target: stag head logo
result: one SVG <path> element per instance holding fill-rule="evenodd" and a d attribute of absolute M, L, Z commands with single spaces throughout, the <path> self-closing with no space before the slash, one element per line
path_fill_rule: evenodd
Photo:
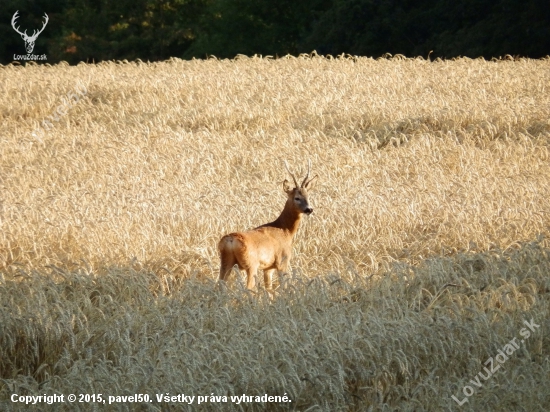
<path fill-rule="evenodd" d="M 49 20 L 48 15 L 44 13 L 45 20 L 41 29 L 39 30 L 34 30 L 32 36 L 27 36 L 26 29 L 24 32 L 20 32 L 19 27 L 16 27 L 16 21 L 18 17 L 18 11 L 16 11 L 13 16 L 11 21 L 13 29 L 19 34 L 20 34 L 22 38 L 25 42 L 25 46 L 28 54 L 32 53 L 34 48 L 36 39 L 46 26 Z"/>

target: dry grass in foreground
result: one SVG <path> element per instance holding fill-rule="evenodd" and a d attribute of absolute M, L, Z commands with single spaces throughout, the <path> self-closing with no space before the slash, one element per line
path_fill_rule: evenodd
<path fill-rule="evenodd" d="M 543 411 L 549 408 L 550 228 L 550 60 L 487 61 L 465 59 L 431 62 L 420 59 L 249 59 L 154 63 L 0 67 L 1 114 L 0 159 L 0 409 L 25 409 L 9 401 L 10 394 L 97 393 L 108 395 L 178 393 L 197 395 L 289 395 L 293 403 L 267 405 L 268 410 L 512 410 Z M 218 265 L 215 245 L 222 234 L 255 226 L 274 219 L 284 204 L 282 159 L 300 171 L 309 157 L 320 180 L 310 199 L 315 210 L 298 231 L 290 275 L 281 280 L 276 298 L 271 303 L 262 290 L 252 297 L 234 274 L 226 291 L 215 287 Z M 483 369 L 486 360 L 519 334 L 525 319 L 541 325 L 501 367 L 460 407 L 450 397 L 464 398 L 463 389 Z M 228 404 L 202 404 L 200 410 L 266 410 L 263 404 Z M 144 410 L 186 409 L 154 402 L 140 407 Z M 52 126 L 38 139 L 31 134 L 48 117 Z M 62 100 L 76 90 L 82 94 L 73 105 Z M 73 404 L 50 409 L 92 409 L 91 405 Z M 129 404 L 110 406 L 115 409 L 133 409 Z M 62 114 L 51 117 L 60 105 Z"/>
<path fill-rule="evenodd" d="M 112 267 L 102 273 L 64 273 L 58 270 L 51 276 L 21 272 L 21 281 L 3 281 L 0 287 L 2 324 L 0 331 L 0 368 L 3 376 L 0 397 L 4 402 L 3 410 L 19 409 L 7 400 L 11 394 L 100 393 L 107 395 L 155 394 L 218 395 L 289 395 L 292 404 L 245 404 L 245 410 L 432 410 L 459 410 L 452 396 L 462 401 L 466 384 L 476 389 L 462 410 L 545 411 L 550 403 L 549 379 L 550 375 L 548 322 L 550 286 L 550 250 L 534 243 L 503 253 L 499 251 L 426 260 L 422 265 L 397 267 L 382 278 L 324 276 L 309 280 L 302 276 L 291 276 L 282 283 L 278 297 L 272 303 L 266 293 L 251 297 L 242 286 L 220 291 L 212 282 Z M 526 320 L 541 325 L 486 382 L 481 378 L 482 390 L 469 383 L 487 365 L 511 339 L 518 338 Z M 234 403 L 202 403 L 200 410 L 241 410 Z M 169 405 L 155 402 L 143 410 L 169 410 Z M 178 409 L 197 410 L 196 403 L 189 408 L 180 403 Z M 75 405 L 55 408 L 75 411 Z M 90 405 L 79 404 L 79 410 L 91 409 Z"/>

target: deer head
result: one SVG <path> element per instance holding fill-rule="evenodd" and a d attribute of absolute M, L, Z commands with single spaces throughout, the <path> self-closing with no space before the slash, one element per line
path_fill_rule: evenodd
<path fill-rule="evenodd" d="M 35 45 L 35 42 L 39 34 L 43 31 L 47 24 L 49 20 L 48 16 L 45 12 L 44 16 L 45 20 L 42 27 L 39 31 L 34 30 L 32 36 L 28 36 L 26 32 L 21 32 L 17 26 L 16 28 L 16 21 L 18 17 L 18 10 L 13 15 L 11 23 L 13 28 L 17 33 L 21 35 L 22 38 L 25 42 L 25 46 L 28 54 L 32 53 Z"/>
<path fill-rule="evenodd" d="M 288 196 L 288 202 L 292 202 L 295 208 L 300 212 L 308 215 L 312 213 L 313 209 L 309 206 L 307 194 L 307 190 L 312 188 L 313 186 L 312 182 L 318 177 L 316 176 L 308 180 L 310 172 L 311 162 L 309 159 L 308 164 L 308 171 L 300 186 L 298 184 L 297 179 L 290 170 L 286 161 L 284 163 L 286 169 L 293 179 L 295 187 L 293 189 L 291 183 L 285 179 L 283 183 L 283 188 Z"/>

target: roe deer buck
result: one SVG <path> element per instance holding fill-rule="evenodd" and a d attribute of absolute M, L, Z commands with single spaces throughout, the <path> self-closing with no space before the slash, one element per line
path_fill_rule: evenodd
<path fill-rule="evenodd" d="M 311 214 L 313 210 L 308 203 L 307 191 L 313 187 L 312 183 L 317 176 L 308 180 L 311 162 L 308 162 L 308 171 L 301 185 L 298 185 L 296 178 L 290 171 L 285 160 L 285 168 L 294 180 L 295 187 L 293 188 L 288 180 L 284 179 L 283 188 L 287 195 L 287 200 L 283 210 L 276 220 L 248 231 L 232 233 L 222 237 L 218 245 L 221 263 L 219 279 L 225 281 L 228 277 L 235 264 L 247 273 L 247 289 L 254 289 L 256 277 L 258 270 L 264 270 L 265 289 L 272 292 L 272 276 L 274 271 L 286 272 L 291 258 L 291 249 L 294 236 L 298 229 L 302 214 Z"/>

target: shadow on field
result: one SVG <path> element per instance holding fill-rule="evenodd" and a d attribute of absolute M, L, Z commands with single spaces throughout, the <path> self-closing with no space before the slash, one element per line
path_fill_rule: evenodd
<path fill-rule="evenodd" d="M 141 405 L 143 410 L 196 409 L 196 405 L 157 402 L 155 394 L 218 395 L 218 400 L 203 402 L 200 410 L 367 410 L 457 410 L 458 406 L 451 396 L 464 399 L 463 389 L 511 339 L 519 337 L 525 321 L 532 321 L 540 326 L 499 369 L 471 393 L 461 410 L 544 410 L 550 403 L 550 390 L 547 384 L 550 377 L 550 249 L 541 242 L 526 243 L 512 250 L 429 258 L 416 267 L 400 264 L 380 278 L 333 274 L 312 278 L 284 276 L 273 301 L 262 289 L 254 295 L 234 281 L 221 289 L 213 280 L 195 276 L 184 277 L 144 267 L 112 267 L 93 273 L 82 269 L 71 273 L 55 268 L 51 274 L 19 271 L 18 277 L 5 273 L 0 278 L 0 399 L 7 409 L 24 408 L 9 401 L 11 394 L 100 393 L 107 395 L 149 394 L 153 402 Z M 237 405 L 230 396 L 287 395 L 292 402 L 280 403 L 243 402 Z"/>

